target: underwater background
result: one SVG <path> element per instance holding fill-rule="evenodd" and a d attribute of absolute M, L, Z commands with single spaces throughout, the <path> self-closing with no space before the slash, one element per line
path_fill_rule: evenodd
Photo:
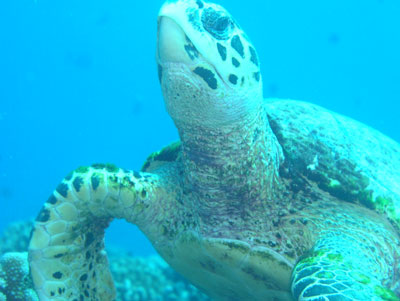
<path fill-rule="evenodd" d="M 148 155 L 178 138 L 177 131 L 165 110 L 158 81 L 155 60 L 157 13 L 163 1 L 115 0 L 111 1 L 75 0 L 0 0 L 0 234 L 10 222 L 34 218 L 57 184 L 74 168 L 98 162 L 109 162 L 128 169 L 139 170 Z M 356 119 L 381 131 L 400 142 L 400 2 L 396 0 L 263 0 L 222 0 L 217 2 L 227 8 L 253 41 L 261 60 L 265 96 L 297 99 L 311 102 Z M 132 254 L 141 256 L 155 253 L 150 244 L 135 226 L 117 220 L 107 232 L 106 243 L 126 249 Z"/>

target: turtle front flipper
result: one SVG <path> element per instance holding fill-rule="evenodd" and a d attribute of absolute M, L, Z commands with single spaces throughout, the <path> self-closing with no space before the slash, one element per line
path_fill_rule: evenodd
<path fill-rule="evenodd" d="M 391 301 L 400 300 L 393 291 L 386 287 L 385 284 L 390 283 L 391 279 L 390 267 L 384 267 L 385 263 L 383 258 L 376 257 L 379 246 L 372 248 L 367 247 L 373 242 L 364 239 L 356 240 L 352 237 L 341 233 L 329 233 L 326 237 L 318 241 L 315 247 L 298 262 L 293 271 L 292 276 L 292 293 L 295 300 L 305 300 L 314 301 L 318 300 L 334 301 L 338 300 L 342 301 L 361 300 L 386 300 Z"/>
<path fill-rule="evenodd" d="M 111 165 L 94 165 L 90 167 L 79 168 L 66 177 L 59 185 L 44 205 L 36 220 L 29 248 L 29 258 L 32 277 L 40 300 L 105 300 L 109 301 L 115 299 L 115 289 L 108 265 L 108 261 L 104 248 L 104 232 L 113 218 L 123 218 L 130 222 L 140 225 L 150 219 L 149 214 L 154 214 L 152 207 L 157 201 L 161 193 L 161 182 L 159 176 L 146 173 L 141 173 L 123 170 Z"/>

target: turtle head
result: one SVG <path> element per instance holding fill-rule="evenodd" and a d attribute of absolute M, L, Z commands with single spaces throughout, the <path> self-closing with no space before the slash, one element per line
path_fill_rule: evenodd
<path fill-rule="evenodd" d="M 178 126 L 183 123 L 206 126 L 215 126 L 240 120 L 258 111 L 262 100 L 262 84 L 257 53 L 244 32 L 228 12 L 221 6 L 199 0 L 179 0 L 175 1 L 167 1 L 162 7 L 159 14 L 158 23 L 157 61 L 160 81 L 165 99 L 167 110 Z"/>

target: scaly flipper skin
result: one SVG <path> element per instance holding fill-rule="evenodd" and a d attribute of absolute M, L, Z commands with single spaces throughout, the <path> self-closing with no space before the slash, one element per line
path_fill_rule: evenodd
<path fill-rule="evenodd" d="M 115 290 L 109 269 L 107 257 L 104 248 L 104 231 L 113 218 L 123 218 L 130 222 L 140 224 L 148 218 L 147 214 L 152 214 L 151 208 L 161 194 L 159 177 L 155 175 L 122 170 L 111 165 L 95 165 L 91 167 L 77 169 L 63 180 L 43 207 L 36 221 L 29 248 L 30 266 L 37 293 L 41 300 L 100 300 L 109 301 L 115 299 Z"/>
<path fill-rule="evenodd" d="M 392 301 L 399 300 L 393 292 L 381 285 L 388 280 L 382 272 L 386 270 L 384 266 L 381 266 L 386 264 L 384 260 L 376 256 L 376 250 L 370 247 L 371 242 L 369 237 L 363 233 L 358 233 L 355 235 L 345 234 L 341 231 L 333 231 L 326 233 L 321 233 L 326 236 L 317 242 L 312 251 L 305 255 L 297 264 L 292 275 L 292 292 L 295 300 L 314 301 L 320 300 L 333 301 L 339 300 L 343 301 L 360 300 L 388 300 Z M 384 249 L 384 244 L 378 246 Z M 376 268 L 380 265 L 381 269 Z"/>

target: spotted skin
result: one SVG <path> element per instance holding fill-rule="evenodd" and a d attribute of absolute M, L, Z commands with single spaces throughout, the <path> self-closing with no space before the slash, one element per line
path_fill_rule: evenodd
<path fill-rule="evenodd" d="M 91 167 L 79 168 L 66 177 L 58 186 L 43 207 L 36 220 L 29 248 L 29 254 L 32 277 L 40 300 L 115 300 L 115 290 L 109 269 L 107 257 L 104 248 L 104 230 L 114 218 L 122 218 L 137 224 L 146 223 L 147 219 L 146 214 L 142 214 L 143 210 L 152 206 L 152 201 L 155 201 L 164 194 L 157 189 L 160 182 L 158 176 L 149 174 L 123 170 L 111 165 L 98 165 Z"/>
<path fill-rule="evenodd" d="M 221 300 L 399 300 L 400 290 L 400 145 L 380 133 L 355 121 L 310 104 L 283 100 L 263 100 L 262 81 L 257 53 L 247 36 L 225 9 L 218 5 L 198 0 L 169 1 L 161 8 L 158 21 L 157 65 L 160 82 L 167 110 L 177 127 L 181 141 L 150 156 L 141 172 L 128 171 L 109 164 L 79 168 L 68 175 L 58 186 L 43 207 L 37 218 L 29 248 L 30 267 L 36 290 L 41 300 L 114 300 L 115 293 L 104 248 L 104 231 L 114 218 L 122 218 L 138 226 L 150 240 L 158 252 L 171 266 L 214 299 Z"/>
<path fill-rule="evenodd" d="M 217 45 L 218 51 L 220 55 L 222 60 L 225 61 L 226 61 L 227 57 L 227 51 L 226 47 L 222 45 L 218 42 Z"/>
<path fill-rule="evenodd" d="M 211 61 L 213 65 L 207 68 L 209 72 L 216 73 L 216 68 L 226 84 L 236 85 L 237 81 L 232 81 L 231 78 L 247 78 L 247 83 L 257 85 L 259 81 L 251 74 L 259 72 L 258 57 L 254 48 L 243 31 L 232 17 L 226 10 L 219 6 L 211 3 L 203 2 L 199 5 L 195 5 L 190 1 L 180 1 L 179 5 L 186 7 L 183 11 L 187 16 L 178 21 L 182 27 L 188 28 L 191 27 L 191 30 L 186 32 L 188 39 L 194 46 L 206 59 Z M 201 34 L 205 39 L 205 43 L 199 43 L 200 39 L 191 39 L 192 36 Z M 171 17 L 176 16 L 177 12 L 172 12 L 166 11 L 166 15 L 171 14 Z M 193 59 L 193 55 L 188 53 L 190 59 Z M 247 88 L 247 86 L 241 86 L 241 88 Z"/>

